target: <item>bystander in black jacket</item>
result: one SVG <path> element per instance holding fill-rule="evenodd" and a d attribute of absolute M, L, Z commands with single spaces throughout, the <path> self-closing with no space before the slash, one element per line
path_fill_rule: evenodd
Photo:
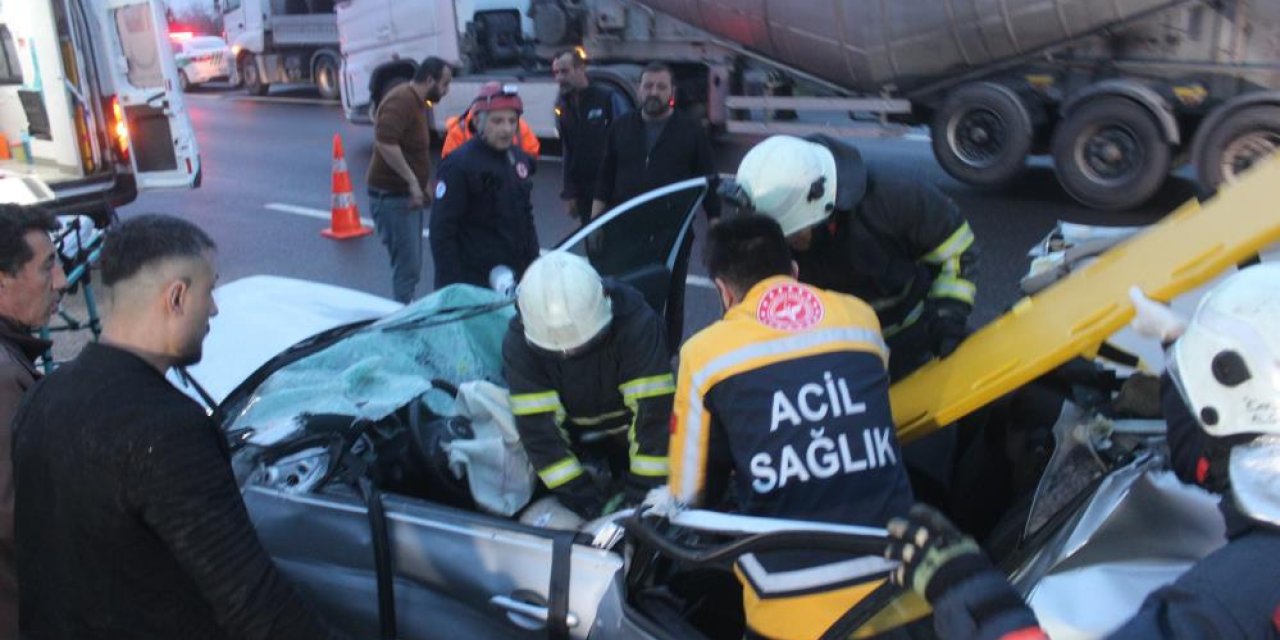
<path fill-rule="evenodd" d="M 430 223 L 430 241 L 433 257 L 436 289 L 459 283 L 488 286 L 490 272 L 495 266 L 504 265 L 510 267 L 518 278 L 540 252 L 532 213 L 531 194 L 534 163 L 523 151 L 514 146 L 504 151 L 497 150 L 477 135 L 443 160 L 438 170 L 434 205 Z"/>
<path fill-rule="evenodd" d="M 614 90 L 594 82 L 583 89 L 560 95 L 555 107 L 556 125 L 562 147 L 563 171 L 563 186 L 560 196 L 562 200 L 577 200 L 578 215 L 589 220 L 591 200 L 594 194 L 597 176 L 604 154 L 607 133 L 610 125 L 629 110 L 626 100 Z"/>
<path fill-rule="evenodd" d="M 338 637 L 277 570 L 257 539 L 233 475 L 225 439 L 200 406 L 172 387 L 156 369 L 127 351 L 91 342 L 78 357 L 43 380 L 32 391 L 15 420 L 14 452 L 21 631 L 26 640 L 67 639 L 320 639 Z"/>
<path fill-rule="evenodd" d="M 700 123 L 678 111 L 673 111 L 650 152 L 646 140 L 646 123 L 640 111 L 633 111 L 615 120 L 608 132 L 596 187 L 595 199 L 604 201 L 609 209 L 633 197 L 660 187 L 691 178 L 710 175 L 715 172 L 709 137 Z M 720 216 L 720 203 L 714 192 L 709 192 L 702 207 L 710 220 Z"/>

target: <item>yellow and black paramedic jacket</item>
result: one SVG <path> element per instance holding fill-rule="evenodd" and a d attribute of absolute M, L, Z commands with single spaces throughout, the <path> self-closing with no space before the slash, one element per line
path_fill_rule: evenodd
<path fill-rule="evenodd" d="M 691 338 L 681 350 L 670 453 L 672 467 L 670 485 L 677 498 L 690 505 L 717 505 L 733 472 L 739 512 L 750 515 L 882 527 L 891 517 L 905 514 L 913 500 L 894 429 L 888 399 L 887 354 L 874 312 L 859 299 L 803 285 L 786 276 L 760 281 L 724 318 Z M 743 584 L 748 624 L 756 633 L 771 637 L 816 637 L 887 575 L 888 566 L 878 561 L 820 554 L 784 552 L 743 556 L 734 568 Z"/>
<path fill-rule="evenodd" d="M 641 489 L 663 485 L 668 475 L 667 449 L 674 383 L 660 317 L 650 308 L 637 290 L 623 283 L 606 281 L 606 292 L 611 298 L 613 317 L 611 325 L 582 353 L 565 358 L 542 351 L 526 343 L 521 317 L 513 318 L 503 344 L 504 372 L 511 394 L 511 406 L 525 450 L 542 483 L 561 498 L 562 502 L 585 517 L 596 517 L 599 513 L 581 513 L 602 507 L 605 499 L 589 480 L 574 450 L 584 435 L 625 432 L 629 458 L 628 486 Z"/>

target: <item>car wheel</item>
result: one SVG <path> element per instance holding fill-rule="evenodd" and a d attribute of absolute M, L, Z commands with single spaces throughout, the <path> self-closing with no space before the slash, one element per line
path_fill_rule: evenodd
<path fill-rule="evenodd" d="M 242 60 L 240 70 L 240 74 L 245 88 L 248 93 L 255 96 L 263 96 L 267 94 L 269 90 L 269 83 L 264 82 L 257 65 L 256 58 L 251 55 L 246 55 Z"/>
<path fill-rule="evenodd" d="M 1095 100 L 1081 106 L 1067 116 L 1054 135 L 1052 149 L 1058 180 L 1068 194 L 1086 206 L 1104 210 L 1126 210 L 1142 204 L 1157 192 L 1167 179 L 1172 153 L 1157 121 L 1145 107 L 1125 98 L 1109 97 Z"/>
<path fill-rule="evenodd" d="M 320 57 L 316 62 L 313 75 L 314 81 L 321 97 L 326 100 L 338 100 L 340 96 L 339 71 L 338 66 L 332 57 L 326 55 Z"/>
<path fill-rule="evenodd" d="M 1241 109 L 1229 115 L 1208 133 L 1201 156 L 1197 160 L 1197 169 L 1200 180 L 1205 186 L 1215 190 L 1224 184 L 1231 184 L 1257 162 L 1276 153 L 1280 148 L 1280 106 L 1268 105 L 1259 105 Z"/>
<path fill-rule="evenodd" d="M 1006 184 L 1022 171 L 1033 140 L 1032 119 L 1022 100 L 1009 88 L 994 83 L 982 82 L 963 86 L 950 94 L 936 114 L 931 127 L 932 146 L 936 159 L 945 171 L 957 180 L 980 187 L 997 187 Z"/>

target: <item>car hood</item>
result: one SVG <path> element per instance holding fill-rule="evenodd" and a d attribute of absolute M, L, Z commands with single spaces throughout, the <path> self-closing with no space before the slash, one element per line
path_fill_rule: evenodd
<path fill-rule="evenodd" d="M 188 373 L 217 402 L 222 402 L 232 390 L 268 360 L 301 340 L 334 327 L 381 317 L 400 309 L 404 306 L 388 299 L 341 287 L 303 280 L 273 276 L 258 275 L 240 279 L 217 288 L 213 293 L 220 312 L 210 321 L 210 331 L 204 340 L 202 361 L 188 368 Z M 180 389 L 198 399 L 196 392 L 171 371 L 170 378 Z"/>

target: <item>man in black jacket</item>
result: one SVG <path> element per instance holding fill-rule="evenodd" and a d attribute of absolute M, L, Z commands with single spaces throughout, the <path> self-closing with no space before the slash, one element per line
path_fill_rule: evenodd
<path fill-rule="evenodd" d="M 673 73 L 668 66 L 653 62 L 644 69 L 639 86 L 641 109 L 618 118 L 610 128 L 606 136 L 604 154 L 600 167 L 592 210 L 593 217 L 633 197 L 654 189 L 686 179 L 714 174 L 714 169 L 709 138 L 700 123 L 674 109 Z M 720 216 L 719 199 L 713 194 L 708 194 L 703 206 L 708 218 L 713 221 Z"/>
<path fill-rule="evenodd" d="M 457 282 L 486 287 L 494 267 L 509 267 L 518 278 L 540 252 L 532 215 L 531 193 L 534 162 L 514 143 L 524 106 L 513 85 L 494 84 L 484 87 L 473 104 L 472 109 L 479 134 L 444 159 L 439 168 L 430 231 L 436 290 Z"/>
<path fill-rule="evenodd" d="M 585 225 L 591 218 L 591 206 L 596 184 L 596 180 L 605 149 L 605 139 L 609 126 L 618 118 L 630 110 L 627 100 L 617 92 L 597 83 L 591 82 L 587 75 L 585 58 L 576 50 L 567 50 L 558 54 L 552 62 L 552 72 L 559 84 L 560 94 L 555 107 L 556 123 L 562 147 L 563 171 L 563 188 L 559 197 L 566 202 L 567 213 Z"/>
<path fill-rule="evenodd" d="M 212 240 L 189 222 L 166 216 L 138 216 L 119 225 L 108 234 L 99 265 L 108 300 L 102 339 L 36 385 L 15 420 L 14 455 L 21 632 L 27 639 L 236 638 L 308 640 L 339 637 L 280 575 L 257 539 L 233 475 L 225 438 L 201 407 L 166 382 L 165 370 L 198 362 L 210 317 L 218 311 L 211 292 L 215 281 Z"/>
<path fill-rule="evenodd" d="M 534 262 L 520 284 L 518 295 L 519 316 L 513 319 L 503 343 L 504 373 L 511 391 L 511 406 L 524 447 L 544 486 L 578 516 L 591 520 L 624 501 L 637 504 L 648 490 L 666 482 L 668 433 L 674 385 L 660 319 L 634 288 L 618 282 L 604 283 L 585 259 L 563 252 L 552 252 Z M 595 477 L 588 469 L 590 462 L 602 462 L 610 473 Z"/>

